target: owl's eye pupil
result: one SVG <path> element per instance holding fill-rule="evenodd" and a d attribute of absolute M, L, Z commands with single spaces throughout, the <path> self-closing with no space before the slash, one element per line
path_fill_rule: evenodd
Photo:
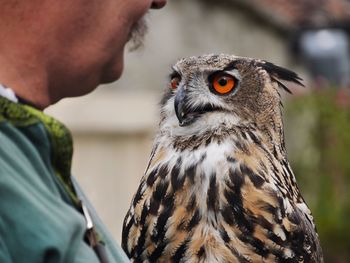
<path fill-rule="evenodd" d="M 227 79 L 226 78 L 222 78 L 218 81 L 219 85 L 223 86 L 227 85 Z"/>

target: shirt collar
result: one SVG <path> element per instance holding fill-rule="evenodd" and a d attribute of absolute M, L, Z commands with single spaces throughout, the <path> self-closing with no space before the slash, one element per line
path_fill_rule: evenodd
<path fill-rule="evenodd" d="M 13 90 L 12 89 L 5 86 L 1 84 L 0 85 L 0 96 L 4 97 L 16 103 L 18 102 L 18 99 L 15 94 Z"/>

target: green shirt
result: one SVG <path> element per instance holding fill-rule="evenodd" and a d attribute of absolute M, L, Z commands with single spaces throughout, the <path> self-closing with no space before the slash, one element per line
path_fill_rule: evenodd
<path fill-rule="evenodd" d="M 105 244 L 109 262 L 129 262 L 121 248 L 117 246 L 98 218 L 79 188 L 73 187 L 71 175 L 72 142 L 70 134 L 66 128 L 56 120 L 29 106 L 12 102 L 0 96 L 0 262 L 99 262 L 94 250 L 84 241 L 86 226 L 85 218 L 79 210 L 77 194 L 90 209 L 98 236 Z"/>

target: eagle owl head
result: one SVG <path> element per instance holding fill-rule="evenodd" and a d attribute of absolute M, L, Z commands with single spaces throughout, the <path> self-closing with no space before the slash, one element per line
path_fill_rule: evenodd
<path fill-rule="evenodd" d="M 167 132 L 174 136 L 190 136 L 208 132 L 220 133 L 226 128 L 233 126 L 254 127 L 276 140 L 283 144 L 283 127 L 281 109 L 280 87 L 290 92 L 281 80 L 291 81 L 301 85 L 300 79 L 296 73 L 266 61 L 230 55 L 220 54 L 222 55 L 207 55 L 182 59 L 177 62 L 173 67 L 168 86 L 161 103 L 161 132 Z"/>

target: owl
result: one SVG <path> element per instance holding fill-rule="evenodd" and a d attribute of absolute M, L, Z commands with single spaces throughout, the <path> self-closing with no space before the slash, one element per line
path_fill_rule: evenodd
<path fill-rule="evenodd" d="M 161 102 L 161 119 L 148 166 L 124 220 L 122 238 L 122 246 L 132 262 L 323 262 L 322 252 L 311 213 L 298 188 L 295 177 L 289 164 L 285 147 L 280 90 L 290 91 L 282 81 L 289 81 L 302 85 L 301 80 L 296 73 L 263 60 L 220 54 L 186 58 L 179 61 L 173 66 L 173 71 Z"/>

